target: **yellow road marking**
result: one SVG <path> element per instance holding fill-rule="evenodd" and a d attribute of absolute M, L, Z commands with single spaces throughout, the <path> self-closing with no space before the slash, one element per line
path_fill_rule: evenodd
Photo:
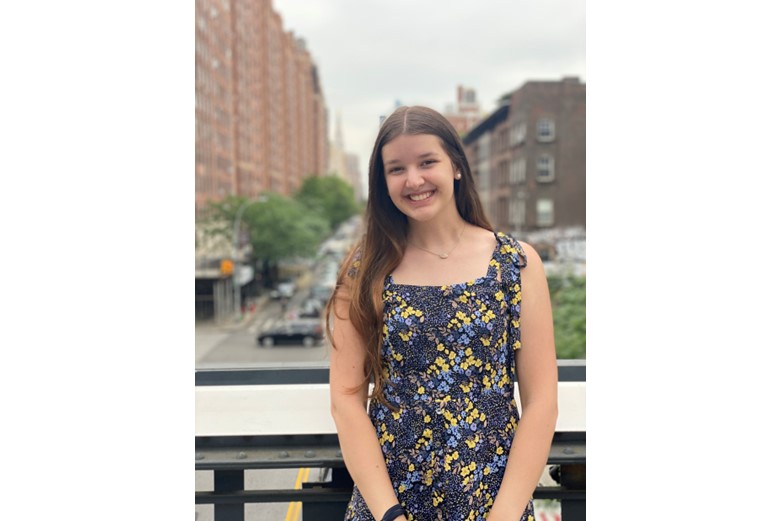
<path fill-rule="evenodd" d="M 290 502 L 285 521 L 296 521 L 301 510 L 302 506 L 302 502 Z M 300 468 L 297 477 L 294 488 L 297 490 L 302 488 L 302 482 L 308 480 L 311 469 L 309 468 Z"/>

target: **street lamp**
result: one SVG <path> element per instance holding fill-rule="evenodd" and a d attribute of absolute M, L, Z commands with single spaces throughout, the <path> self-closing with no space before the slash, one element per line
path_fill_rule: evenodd
<path fill-rule="evenodd" d="M 239 278 L 239 263 L 240 259 L 239 244 L 239 239 L 241 219 L 246 209 L 251 205 L 257 203 L 264 203 L 269 199 L 264 194 L 253 200 L 248 200 L 241 204 L 237 212 L 234 222 L 233 245 L 233 254 L 234 262 L 233 275 L 234 297 L 234 314 L 240 313 L 241 307 L 241 282 Z"/>

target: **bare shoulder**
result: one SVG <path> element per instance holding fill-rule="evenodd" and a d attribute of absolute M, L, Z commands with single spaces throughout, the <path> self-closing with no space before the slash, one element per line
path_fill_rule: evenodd
<path fill-rule="evenodd" d="M 542 268 L 542 262 L 541 258 L 536 250 L 530 244 L 523 241 L 517 240 L 518 243 L 521 247 L 527 259 L 527 265 L 535 264 Z"/>
<path fill-rule="evenodd" d="M 527 243 L 519 240 L 518 243 L 522 249 L 526 259 L 526 266 L 521 270 L 525 288 L 530 289 L 532 286 L 537 287 L 543 287 L 547 292 L 547 279 L 542 259 L 534 247 Z"/>

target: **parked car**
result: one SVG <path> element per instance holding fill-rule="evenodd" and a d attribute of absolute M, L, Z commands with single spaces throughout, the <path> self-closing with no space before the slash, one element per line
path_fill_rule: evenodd
<path fill-rule="evenodd" d="M 276 288 L 272 290 L 270 295 L 272 299 L 279 299 L 284 298 L 288 299 L 293 297 L 295 293 L 296 287 L 295 282 L 290 280 L 286 280 L 279 283 Z"/>
<path fill-rule="evenodd" d="M 269 329 L 259 334 L 257 341 L 261 346 L 268 347 L 281 344 L 303 345 L 307 347 L 315 346 L 323 341 L 324 335 L 322 324 L 320 320 L 296 320 L 281 322 Z"/>
<path fill-rule="evenodd" d="M 309 298 L 300 305 L 297 310 L 297 316 L 304 318 L 317 318 L 321 317 L 323 311 L 323 307 L 322 303 L 318 300 L 313 298 Z"/>

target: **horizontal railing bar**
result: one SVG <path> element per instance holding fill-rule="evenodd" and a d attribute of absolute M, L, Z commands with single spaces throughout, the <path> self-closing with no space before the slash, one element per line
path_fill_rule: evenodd
<path fill-rule="evenodd" d="M 301 434 L 267 435 L 214 436 L 195 436 L 195 449 L 226 447 L 269 448 L 308 447 L 312 446 L 321 447 L 327 447 L 338 446 L 338 438 L 336 434 L 330 433 L 326 434 Z M 586 442 L 586 433 L 582 431 L 558 431 L 554 433 L 553 443 Z"/>
<path fill-rule="evenodd" d="M 220 440 L 212 446 L 206 443 L 196 444 L 195 461 L 195 470 L 268 469 L 307 467 L 328 468 L 341 468 L 345 467 L 338 443 L 334 437 L 330 436 L 318 444 L 299 445 L 291 440 L 285 444 L 281 443 L 272 445 L 268 440 L 247 440 L 242 444 L 236 443 L 232 445 L 226 444 L 226 440 Z M 586 463 L 586 443 L 584 439 L 578 440 L 570 436 L 563 440 L 554 438 L 547 463 L 553 465 L 559 464 Z"/>
<path fill-rule="evenodd" d="M 352 488 L 329 488 L 318 487 L 305 489 L 283 489 L 249 490 L 230 492 L 219 492 L 203 491 L 195 493 L 195 504 L 228 504 L 251 503 L 267 503 L 299 501 L 312 502 L 348 502 L 352 493 Z"/>
<path fill-rule="evenodd" d="M 328 383 L 328 366 L 326 362 L 320 365 L 304 367 L 275 367 L 216 369 L 203 368 L 195 370 L 195 386 L 262 385 L 299 384 Z M 562 359 L 558 361 L 558 376 L 559 382 L 586 382 L 586 359 Z"/>
<path fill-rule="evenodd" d="M 287 434 L 283 435 L 260 435 L 238 436 L 195 436 L 195 449 L 202 448 L 231 447 L 257 447 L 264 448 L 268 447 L 275 448 L 284 449 L 289 447 L 330 446 L 338 445 L 338 438 L 336 434 Z"/>
<path fill-rule="evenodd" d="M 232 492 L 219 492 L 205 491 L 195 492 L 195 504 L 229 504 L 295 502 L 348 502 L 352 494 L 352 488 L 327 488 L 317 486 L 313 488 L 292 489 L 245 490 Z M 586 490 L 572 490 L 561 487 L 545 487 L 536 487 L 533 497 L 537 499 L 586 500 Z"/>

